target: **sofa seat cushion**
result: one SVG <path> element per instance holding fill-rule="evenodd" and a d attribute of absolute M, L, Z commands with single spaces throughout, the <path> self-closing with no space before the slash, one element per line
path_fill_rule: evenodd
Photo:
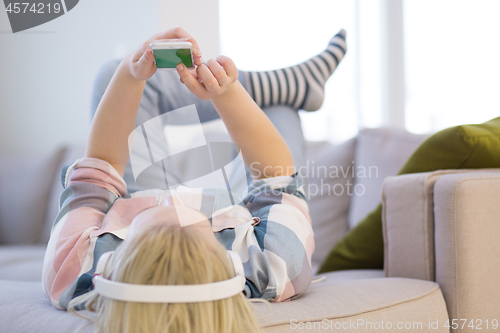
<path fill-rule="evenodd" d="M 0 280 L 0 316 L 2 324 L 0 328 L 0 332 L 13 332 L 24 333 L 37 332 L 41 333 L 58 332 L 76 332 L 80 326 L 84 325 L 88 322 L 65 311 L 58 310 L 52 306 L 50 302 L 43 293 L 41 281 L 35 282 L 4 280 Z M 85 333 L 93 332 L 93 325 L 89 325 L 88 329 L 84 329 L 80 332 Z M 89 316 L 89 311 L 82 311 L 82 315 Z"/>
<path fill-rule="evenodd" d="M 32 281 L 41 281 L 41 277 L 43 265 L 43 260 L 46 248 L 46 245 L 19 245 L 17 246 L 12 245 L 8 246 L 0 246 L 0 280 Z"/>
<path fill-rule="evenodd" d="M 273 304 L 270 313 L 265 304 L 257 304 L 258 317 L 265 328 L 263 332 L 289 332 L 295 330 L 300 330 L 310 332 L 323 332 L 329 330 L 347 332 L 382 332 L 391 330 L 409 332 L 421 332 L 429 330 L 429 322 L 434 323 L 438 320 L 438 327 L 432 332 L 450 332 L 444 325 L 448 317 L 446 306 L 440 288 L 435 282 L 402 278 L 365 278 L 383 271 L 354 270 L 325 273 L 325 280 L 311 285 L 301 298 L 293 301 Z M 398 330 L 397 324 L 410 325 Z"/>
<path fill-rule="evenodd" d="M 432 332 L 449 332 L 443 325 L 448 316 L 441 292 L 437 284 L 433 282 L 401 278 L 383 278 L 383 270 L 360 270 L 327 273 L 324 280 L 311 285 L 307 291 L 299 299 L 287 302 L 271 304 L 271 312 L 266 304 L 256 304 L 257 316 L 263 327 L 263 332 L 288 332 L 294 329 L 302 329 L 307 332 L 324 331 L 320 324 L 335 325 L 344 325 L 343 332 L 377 332 L 384 331 L 374 325 L 391 322 L 394 326 L 399 322 L 421 322 L 423 327 L 404 330 L 406 332 L 423 332 L 430 322 L 439 321 L 439 328 Z M 93 331 L 92 325 L 87 325 L 87 321 L 65 312 L 53 308 L 43 293 L 39 282 L 8 281 L 0 281 L 0 315 L 4 332 L 74 332 L 80 327 L 86 325 L 80 332 L 84 333 Z M 350 322 L 361 323 L 360 319 L 368 326 L 371 321 L 372 328 L 359 325 L 354 328 L 345 328 Z M 86 316 L 93 316 L 85 310 L 79 313 Z M 308 323 L 313 326 L 306 330 Z"/>

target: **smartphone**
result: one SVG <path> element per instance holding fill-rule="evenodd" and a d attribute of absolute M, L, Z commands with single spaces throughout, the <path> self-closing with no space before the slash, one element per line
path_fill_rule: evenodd
<path fill-rule="evenodd" d="M 157 68 L 161 70 L 162 69 L 172 69 L 176 67 L 179 63 L 183 63 L 187 68 L 194 68 L 193 55 L 193 47 L 192 43 L 182 39 L 174 39 L 164 42 L 155 42 L 150 44 L 150 47 L 153 52 L 155 59 Z"/>

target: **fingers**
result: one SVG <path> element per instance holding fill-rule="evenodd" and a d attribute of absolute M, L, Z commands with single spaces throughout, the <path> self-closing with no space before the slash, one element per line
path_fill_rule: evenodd
<path fill-rule="evenodd" d="M 196 78 L 194 79 L 198 79 L 199 77 L 197 73 L 196 74 L 196 69 L 189 69 L 189 72 Z"/>
<path fill-rule="evenodd" d="M 189 40 L 193 45 L 193 55 L 194 59 L 193 59 L 196 66 L 201 66 L 202 64 L 202 55 L 199 47 L 197 43 L 194 39 L 194 38 L 189 39 Z"/>
<path fill-rule="evenodd" d="M 205 99 L 222 94 L 238 77 L 238 71 L 234 63 L 230 58 L 223 56 L 218 56 L 216 60 L 211 59 L 207 61 L 207 65 L 203 64 L 196 68 L 196 72 L 188 70 L 182 65 L 178 65 L 177 70 L 179 74 L 181 82 L 185 84 L 188 89 L 200 98 Z"/>
<path fill-rule="evenodd" d="M 228 81 L 228 77 L 223 67 L 217 61 L 213 59 L 210 59 L 207 61 L 207 65 L 213 75 L 216 79 L 220 87 L 224 87 Z"/>
<path fill-rule="evenodd" d="M 198 81 L 183 64 L 179 64 L 176 68 L 178 73 L 180 77 L 181 82 L 186 85 L 187 88 L 194 94 L 201 99 L 205 99 L 209 98 L 208 93 L 203 84 Z"/>
<path fill-rule="evenodd" d="M 193 37 L 183 29 L 181 27 L 177 27 L 177 28 L 168 29 L 168 30 L 162 32 L 156 33 L 158 34 L 153 35 L 152 40 L 163 39 L 182 38 L 184 38 L 188 39 Z"/>
<path fill-rule="evenodd" d="M 238 78 L 238 71 L 235 65 L 230 58 L 223 56 L 218 56 L 216 60 L 211 59 L 207 61 L 207 65 L 198 66 L 197 71 L 203 81 L 205 86 L 208 91 L 217 95 L 222 93 L 226 88 Z"/>
<path fill-rule="evenodd" d="M 147 49 L 142 55 L 139 59 L 136 64 L 136 66 L 138 73 L 141 73 L 150 72 L 155 65 L 155 61 L 154 56 L 151 50 Z"/>
<path fill-rule="evenodd" d="M 216 57 L 217 62 L 221 65 L 229 78 L 233 80 L 231 83 L 238 78 L 239 74 L 238 70 L 236 66 L 232 60 L 228 57 L 223 55 L 220 55 Z"/>
<path fill-rule="evenodd" d="M 193 47 L 193 61 L 196 66 L 198 66 L 202 65 L 202 55 L 199 47 L 198 44 L 194 38 L 191 37 L 186 39 L 187 41 L 192 43 Z"/>
<path fill-rule="evenodd" d="M 210 92 L 215 94 L 219 94 L 221 89 L 221 85 L 220 85 L 218 80 L 214 75 L 211 70 L 207 65 L 202 64 L 201 66 L 197 67 L 197 72 L 198 74 L 201 78 L 206 89 Z M 223 71 L 222 67 L 218 65 L 221 69 Z M 211 67 L 214 67 L 213 63 Z M 220 77 L 223 74 L 219 74 Z M 211 62 L 209 59 L 209 63 Z"/>
<path fill-rule="evenodd" d="M 155 60 L 154 55 L 151 49 L 147 49 L 144 53 L 139 62 L 143 61 L 144 66 L 149 65 L 155 65 Z"/>
<path fill-rule="evenodd" d="M 202 55 L 198 44 L 196 40 L 188 33 L 183 29 L 179 27 L 173 29 L 173 33 L 174 33 L 176 37 L 174 38 L 185 38 L 190 42 L 193 44 L 194 61 L 197 66 L 201 65 L 202 63 Z"/>

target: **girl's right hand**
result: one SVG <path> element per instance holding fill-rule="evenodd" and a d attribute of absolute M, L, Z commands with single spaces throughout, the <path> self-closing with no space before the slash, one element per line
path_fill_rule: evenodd
<path fill-rule="evenodd" d="M 185 39 L 193 44 L 193 48 L 194 62 L 196 66 L 200 66 L 202 63 L 202 59 L 200 50 L 196 40 L 182 28 L 178 27 L 154 35 L 143 43 L 134 51 L 128 55 L 123 60 L 131 75 L 138 80 L 148 80 L 157 70 L 153 53 L 150 48 L 150 44 L 153 42 L 164 41 L 171 39 Z"/>

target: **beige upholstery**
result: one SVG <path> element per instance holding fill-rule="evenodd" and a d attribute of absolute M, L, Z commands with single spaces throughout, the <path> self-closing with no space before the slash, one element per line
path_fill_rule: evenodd
<path fill-rule="evenodd" d="M 435 281 L 439 284 L 443 292 L 451 319 L 497 320 L 500 312 L 500 287 L 496 282 L 500 273 L 500 186 L 500 169 L 483 169 L 481 170 L 448 170 L 426 173 L 414 174 L 388 178 L 384 184 L 383 197 L 383 216 L 385 255 L 385 272 L 387 277 L 403 277 Z M 473 332 L 471 327 L 459 327 L 455 332 Z"/>
<path fill-rule="evenodd" d="M 495 319 L 500 320 L 500 280 L 500 169 L 495 173 L 482 172 L 466 174 L 454 174 L 441 177 L 436 183 L 434 193 L 435 217 L 436 265 L 436 281 L 440 284 L 447 303 L 450 318 L 465 318 L 485 321 Z M 470 327 L 457 332 L 475 332 Z"/>
<path fill-rule="evenodd" d="M 389 331 L 389 324 L 394 331 L 399 323 L 423 323 L 401 331 L 408 332 L 423 332 L 428 326 L 429 320 L 443 322 L 448 318 L 441 292 L 438 285 L 433 282 L 400 278 L 383 278 L 355 279 L 355 273 L 362 274 L 367 271 L 355 271 L 350 280 L 337 281 L 334 276 L 340 272 L 326 274 L 326 280 L 316 284 L 311 285 L 302 297 L 292 302 L 273 304 L 271 312 L 259 321 L 265 326 L 265 332 L 288 332 L 302 328 L 306 331 L 323 331 L 327 330 L 359 333 L 364 332 Z M 258 305 L 259 315 L 266 313 L 267 309 L 264 305 Z M 441 327 L 434 332 L 448 332 L 447 328 Z"/>
<path fill-rule="evenodd" d="M 325 274 L 326 279 L 310 286 L 304 295 L 295 301 L 271 304 L 270 313 L 266 304 L 257 304 L 257 315 L 263 328 L 263 332 L 286 332 L 310 325 L 316 328 L 311 330 L 303 329 L 299 331 L 324 331 L 324 324 L 333 330 L 347 332 L 376 332 L 385 331 L 375 327 L 390 323 L 395 327 L 400 322 L 407 325 L 417 325 L 403 332 L 423 332 L 430 320 L 444 322 L 447 317 L 446 307 L 440 290 L 437 284 L 433 282 L 398 278 L 383 278 L 383 271 L 369 270 L 331 273 Z M 38 327 L 43 327 L 43 332 L 73 332 L 81 326 L 86 324 L 85 320 L 76 317 L 66 312 L 54 309 L 43 294 L 39 282 L 2 281 L 4 288 L 0 289 L 0 312 L 3 318 L 0 332 L 33 332 L 32 318 L 37 318 Z M 92 326 L 88 326 L 81 332 L 92 332 Z M 344 325 L 344 330 L 335 329 L 335 325 Z M 442 326 L 436 332 L 448 332 Z M 84 315 L 89 315 L 88 311 L 80 313 Z M 422 327 L 415 324 L 422 322 Z M 349 324 L 350 328 L 345 329 Z"/>
<path fill-rule="evenodd" d="M 382 197 L 383 211 L 382 215 L 384 238 L 384 268 L 387 276 L 410 277 L 427 280 L 434 280 L 434 248 L 433 225 L 433 214 L 432 209 L 433 205 L 432 190 L 436 178 L 434 173 L 428 174 L 410 174 L 385 178 Z"/>
<path fill-rule="evenodd" d="M 434 230 L 434 185 L 441 176 L 448 174 L 472 172 L 479 172 L 475 170 L 440 170 L 434 172 L 410 174 L 392 177 L 387 177 L 384 183 L 382 198 L 385 253 L 384 263 L 387 276 L 416 278 L 435 281 Z"/>
<path fill-rule="evenodd" d="M 392 223 L 388 233 L 392 237 L 388 244 L 389 265 L 391 272 L 401 271 L 401 276 L 413 278 L 387 278 L 382 270 L 334 272 L 326 275 L 326 280 L 311 285 L 305 294 L 297 300 L 272 305 L 272 312 L 267 315 L 267 307 L 261 304 L 257 305 L 260 323 L 264 326 L 264 332 L 287 332 L 296 330 L 306 332 L 340 331 L 345 332 L 382 332 L 386 331 L 425 332 L 430 321 L 444 323 L 448 315 L 441 290 L 431 277 L 432 263 L 424 260 L 425 256 L 407 251 L 395 252 L 397 241 L 413 246 L 420 251 L 424 247 L 416 241 L 431 240 L 428 232 L 415 236 L 428 220 L 422 219 L 422 202 L 418 203 L 411 195 L 417 191 L 423 197 L 421 185 L 416 186 L 411 181 L 400 187 L 396 181 L 404 181 L 404 177 L 395 177 L 394 190 L 386 199 L 391 216 L 397 217 L 398 223 Z M 3 223 L 7 234 L 6 243 L 19 245 L 0 246 L 0 332 L 75 332 L 85 321 L 70 314 L 53 308 L 43 294 L 40 280 L 43 256 L 50 228 L 57 212 L 59 195 L 61 191 L 60 178 L 61 167 L 72 162 L 83 154 L 83 146 L 73 145 L 64 150 L 64 157 L 50 164 L 50 155 L 36 163 L 23 165 L 39 169 L 43 163 L 55 169 L 42 173 L 55 175 L 50 179 L 50 186 L 44 180 L 44 191 L 51 189 L 50 195 L 12 196 L 19 199 L 22 207 L 46 207 L 47 213 L 33 220 L 16 220 L 17 224 Z M 337 240 L 349 230 L 348 220 L 357 222 L 356 215 L 364 215 L 363 211 L 379 202 L 383 177 L 395 174 L 399 166 L 423 138 L 385 129 L 374 129 L 361 132 L 364 139 L 358 141 L 358 137 L 336 146 L 325 143 L 308 143 L 307 148 L 307 160 L 314 163 L 318 172 L 322 166 L 339 168 L 339 176 L 313 174 L 309 172 L 308 184 L 335 186 L 352 189 L 353 180 L 364 187 L 367 191 L 361 196 L 353 197 L 345 191 L 342 195 L 327 193 L 311 196 L 309 201 L 315 235 L 316 251 L 313 257 L 313 266 L 317 266 Z M 357 166 L 377 166 L 379 179 L 362 178 L 344 171 L 352 171 L 353 158 Z M 478 301 L 473 295 L 460 294 L 455 298 L 460 310 L 475 306 Z M 373 327 L 382 323 L 422 323 L 422 325 L 408 329 Z M 24 230 L 32 246 L 16 238 L 16 231 L 20 228 Z M 435 247 L 444 257 L 448 256 L 446 244 L 441 250 L 438 243 Z M 417 220 L 410 233 L 402 224 Z M 427 247 L 427 259 L 434 260 L 432 249 Z M 372 327 L 349 325 L 353 323 L 371 323 Z M 471 290 L 483 292 L 480 286 L 473 286 L 468 282 Z M 441 325 L 431 332 L 449 331 Z M 454 270 L 444 266 L 443 277 Z M 10 192 L 0 193 L 0 202 Z M 447 284 L 445 296 L 452 291 Z M 13 211 L 0 212 L 4 214 L 18 214 Z M 91 326 L 81 332 L 92 332 Z M 402 265 L 414 261 L 414 266 Z M 0 177 L 0 189 L 4 178 Z M 427 201 L 431 208 L 433 201 Z M 413 220 L 409 214 L 416 214 Z M 9 205 L 0 206 L 9 209 Z M 21 212 L 27 216 L 30 212 Z M 488 269 L 478 263 L 482 269 Z"/>

